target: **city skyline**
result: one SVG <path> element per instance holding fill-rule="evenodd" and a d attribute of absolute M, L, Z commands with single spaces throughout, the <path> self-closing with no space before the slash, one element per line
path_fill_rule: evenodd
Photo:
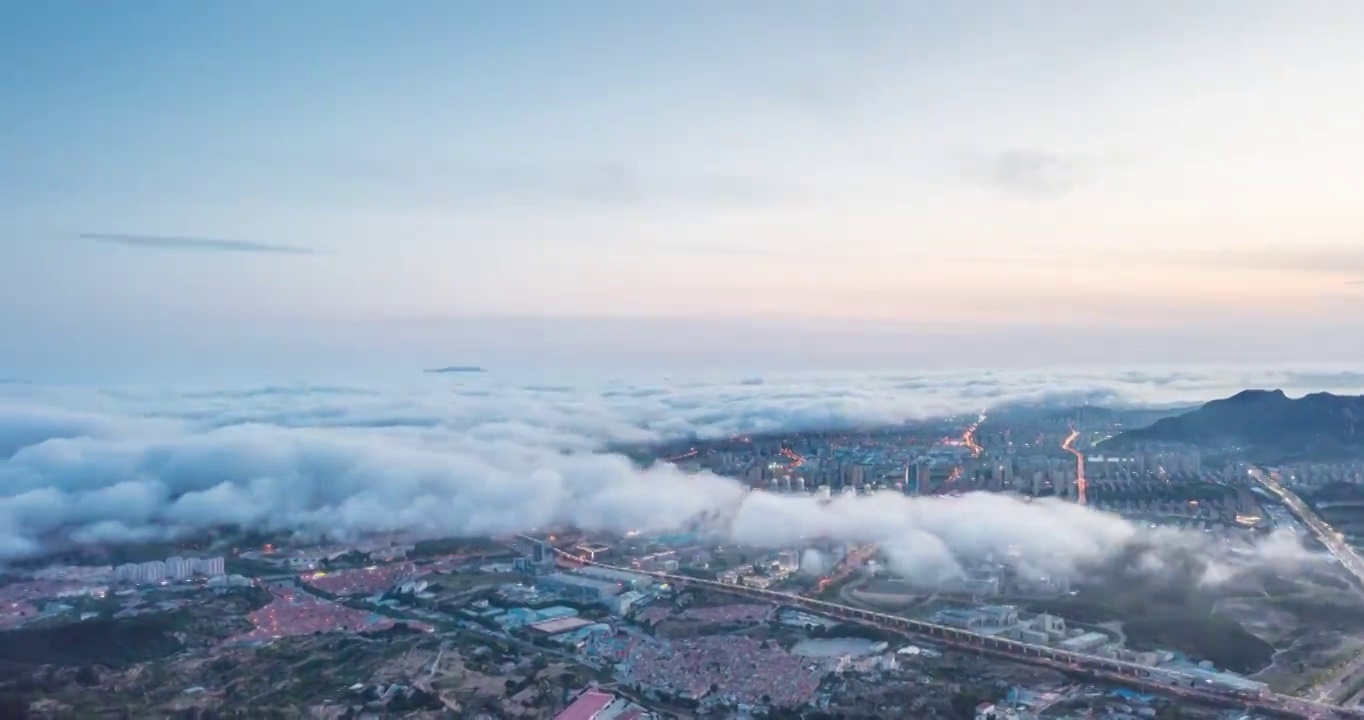
<path fill-rule="evenodd" d="M 811 3 L 643 9 L 613 2 L 515 8 L 416 2 L 382 8 L 309 2 L 208 7 L 149 2 L 69 13 L 37 5 L 11 9 L 0 35 L 4 95 L 14 99 L 0 144 L 0 330 L 25 340 L 0 355 L 0 376 L 183 375 L 215 365 L 300 371 L 347 363 L 360 345 L 392 366 L 547 364 L 672 366 L 924 367 L 1187 361 L 1346 359 L 1360 354 L 1364 213 L 1352 197 L 1364 164 L 1353 130 L 1364 121 L 1364 103 L 1345 90 L 1359 79 L 1360 8 L 1337 4 L 1226 3 L 1060 4 L 1062 13 L 1008 2 L 947 9 L 931 3 L 868 3 L 854 11 Z"/>

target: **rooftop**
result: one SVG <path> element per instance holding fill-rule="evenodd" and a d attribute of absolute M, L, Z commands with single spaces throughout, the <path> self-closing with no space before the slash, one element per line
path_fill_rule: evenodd
<path fill-rule="evenodd" d="M 530 626 L 534 630 L 550 635 L 558 634 L 570 631 L 584 626 L 594 624 L 590 621 L 579 617 L 563 617 L 537 623 Z"/>
<path fill-rule="evenodd" d="M 543 577 L 541 581 L 552 583 L 556 583 L 581 587 L 604 588 L 620 588 L 619 583 L 578 575 L 566 573 L 554 573 Z"/>
<path fill-rule="evenodd" d="M 593 720 L 616 699 L 614 695 L 596 690 L 587 690 L 578 697 L 575 701 L 556 716 L 554 720 Z"/>

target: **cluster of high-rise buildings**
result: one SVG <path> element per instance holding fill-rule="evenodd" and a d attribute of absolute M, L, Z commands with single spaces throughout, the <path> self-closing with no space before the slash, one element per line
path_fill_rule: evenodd
<path fill-rule="evenodd" d="M 723 441 L 711 446 L 696 446 L 667 459 L 688 470 L 707 470 L 744 479 L 750 487 L 775 493 L 825 496 L 870 490 L 896 490 L 912 496 L 974 491 L 1011 492 L 1035 497 L 1053 496 L 1087 503 L 1089 487 L 1111 488 L 1129 483 L 1197 477 L 1205 474 L 1203 459 L 1196 446 L 1153 442 L 1116 452 L 1088 449 L 1083 440 L 1071 447 L 1080 434 L 1073 426 L 1059 421 L 1055 423 L 1037 422 L 996 430 L 979 437 L 975 423 L 959 438 L 923 432 L 817 433 Z M 1099 432 L 1121 429 L 1104 425 Z"/>
<path fill-rule="evenodd" d="M 815 459 L 794 467 L 781 463 L 759 461 L 744 468 L 741 474 L 752 487 L 764 488 L 774 492 L 808 492 L 820 487 L 826 487 L 834 491 L 863 488 L 874 476 L 875 470 L 874 466 L 855 463 L 839 463 Z"/>
<path fill-rule="evenodd" d="M 1200 474 L 1203 469 L 1202 458 L 1198 447 L 1186 445 L 1152 445 L 1138 447 L 1132 450 L 1112 454 L 1092 453 L 1085 458 L 1086 477 L 1124 479 L 1149 474 L 1163 474 L 1173 476 L 1191 476 Z"/>
<path fill-rule="evenodd" d="M 187 579 L 196 575 L 208 577 L 225 576 L 225 561 L 223 557 L 201 558 L 187 558 L 176 556 L 167 559 L 138 563 L 129 563 L 117 566 L 114 570 L 115 581 L 129 582 L 137 584 L 153 584 L 168 580 L 176 580 Z"/>
<path fill-rule="evenodd" d="M 1286 484 L 1310 489 L 1336 483 L 1355 484 L 1364 484 L 1364 462 L 1353 461 L 1336 463 L 1295 463 L 1279 467 L 1280 474 Z"/>
<path fill-rule="evenodd" d="M 752 487 L 778 493 L 825 494 L 855 491 L 872 488 L 897 489 L 909 495 L 933 494 L 953 490 L 1013 491 L 1033 496 L 1050 495 L 1074 499 L 1078 494 L 1079 467 L 1074 456 L 1060 453 L 1060 447 L 1046 448 L 1054 452 L 1016 452 L 1013 446 L 974 455 L 961 446 L 938 446 L 909 455 L 903 452 L 865 452 L 851 461 L 818 449 L 805 456 L 770 454 L 750 458 L 750 464 L 742 468 L 711 466 L 718 470 L 741 475 Z M 1084 458 L 1084 470 L 1086 479 L 1124 481 L 1156 476 L 1181 477 L 1198 476 L 1203 470 L 1203 461 L 1196 446 L 1151 445 L 1119 453 L 1095 453 Z"/>

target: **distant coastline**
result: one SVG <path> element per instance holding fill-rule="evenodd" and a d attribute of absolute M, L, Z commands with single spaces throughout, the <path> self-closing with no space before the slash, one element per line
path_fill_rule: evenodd
<path fill-rule="evenodd" d="M 437 374 L 462 373 L 486 373 L 487 370 L 478 366 L 448 366 L 446 367 L 434 368 L 425 370 L 426 373 Z"/>

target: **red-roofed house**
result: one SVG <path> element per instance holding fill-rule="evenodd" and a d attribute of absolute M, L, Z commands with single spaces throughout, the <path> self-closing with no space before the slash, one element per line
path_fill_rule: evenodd
<path fill-rule="evenodd" d="M 594 720 L 604 710 L 615 701 L 615 695 L 595 690 L 588 690 L 583 693 L 569 706 L 556 716 L 554 720 Z"/>

